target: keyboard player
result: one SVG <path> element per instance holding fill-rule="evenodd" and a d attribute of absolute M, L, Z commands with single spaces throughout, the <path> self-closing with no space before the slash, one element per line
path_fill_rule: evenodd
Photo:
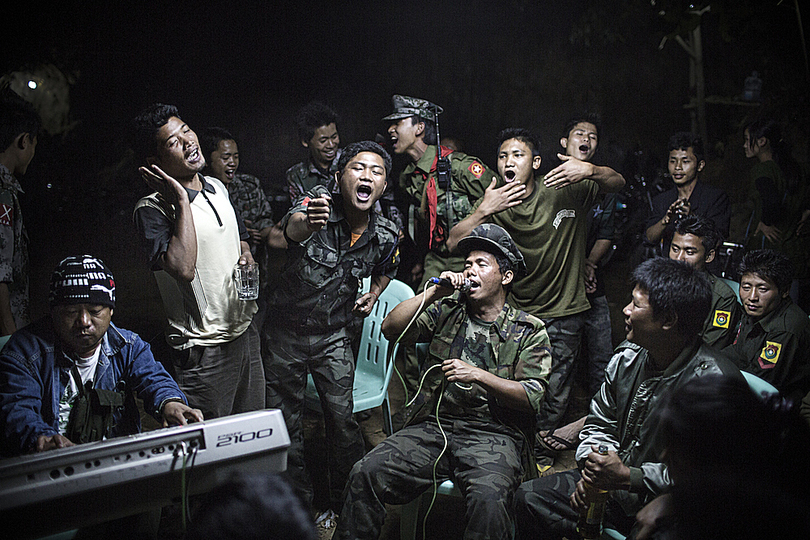
<path fill-rule="evenodd" d="M 83 439 L 92 440 L 140 432 L 140 415 L 134 399 L 136 393 L 143 401 L 145 410 L 165 426 L 203 420 L 202 411 L 188 407 L 184 394 L 162 365 L 155 361 L 148 344 L 133 332 L 119 328 L 111 322 L 115 301 L 115 285 L 113 275 L 100 259 L 87 255 L 65 258 L 52 273 L 49 292 L 50 315 L 15 332 L 0 353 L 0 427 L 3 433 L 2 454 L 8 456 L 72 446 L 81 432 Z M 109 407 L 110 422 L 101 422 L 103 433 L 89 434 L 78 419 L 84 407 L 72 407 L 93 391 L 103 400 L 113 404 L 119 395 L 123 405 Z M 86 416 L 98 424 L 103 408 Z"/>

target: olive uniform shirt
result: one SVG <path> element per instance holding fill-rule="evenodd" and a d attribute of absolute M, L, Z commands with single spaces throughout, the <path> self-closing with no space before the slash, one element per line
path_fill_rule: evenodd
<path fill-rule="evenodd" d="M 720 278 L 708 273 L 708 277 L 712 285 L 712 304 L 709 316 L 705 322 L 701 335 L 704 342 L 719 349 L 723 348 L 731 344 L 734 339 L 736 330 L 743 313 L 743 309 L 738 300 L 735 292 Z"/>
<path fill-rule="evenodd" d="M 591 308 L 586 296 L 584 280 L 584 267 L 586 256 L 587 217 L 600 189 L 596 182 L 587 179 L 560 189 L 546 188 L 541 181 L 536 182 L 533 192 L 518 205 L 493 215 L 491 221 L 505 229 L 511 236 L 523 255 L 528 273 L 516 281 L 508 298 L 510 304 L 542 319 L 562 317 L 579 313 Z"/>
<path fill-rule="evenodd" d="M 430 178 L 436 178 L 435 166 L 437 147 L 433 145 L 428 147 L 424 154 L 418 161 L 409 163 L 400 175 L 399 182 L 401 189 L 407 194 L 409 203 L 414 205 L 415 229 L 412 233 L 413 238 L 421 252 L 425 253 L 425 278 L 438 277 L 441 271 L 448 270 L 459 271 L 463 270 L 463 257 L 456 255 L 451 256 L 445 243 L 451 227 L 471 214 L 475 201 L 482 197 L 493 178 L 497 178 L 497 174 L 475 157 L 454 151 L 449 156 L 451 167 L 451 185 L 450 194 L 452 201 L 450 216 L 452 223 L 448 224 L 447 201 L 447 192 L 442 186 L 436 185 L 437 201 L 437 223 L 443 230 L 443 236 L 434 235 L 433 246 L 428 249 L 430 227 L 427 214 L 426 190 Z"/>
<path fill-rule="evenodd" d="M 772 384 L 784 396 L 799 402 L 810 389 L 810 317 L 788 298 L 784 298 L 775 310 L 757 321 L 753 321 L 751 317 L 744 315 L 740 324 L 733 344 L 726 348 L 726 352 L 730 353 L 741 370 L 749 372 Z"/>

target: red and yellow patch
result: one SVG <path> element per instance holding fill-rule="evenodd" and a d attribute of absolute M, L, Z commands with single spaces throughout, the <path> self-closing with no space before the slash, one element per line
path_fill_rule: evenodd
<path fill-rule="evenodd" d="M 470 165 L 468 169 L 476 178 L 480 178 L 484 171 L 484 167 L 480 162 L 475 161 Z"/>
<path fill-rule="evenodd" d="M 716 310 L 714 314 L 713 321 L 713 326 L 721 328 L 729 328 L 730 316 L 731 315 L 729 311 Z"/>
<path fill-rule="evenodd" d="M 758 359 L 760 367 L 764 369 L 769 369 L 774 367 L 778 360 L 781 350 L 782 344 L 768 341 L 762 350 Z"/>

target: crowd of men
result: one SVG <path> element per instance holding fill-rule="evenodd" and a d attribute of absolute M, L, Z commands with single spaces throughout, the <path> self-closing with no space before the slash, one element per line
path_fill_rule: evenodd
<path fill-rule="evenodd" d="M 291 440 L 286 477 L 304 509 L 321 522 L 335 523 L 339 538 L 379 538 L 387 504 L 403 504 L 449 477 L 465 497 L 465 538 L 572 538 L 595 488 L 610 491 L 606 524 L 642 539 L 681 507 L 658 499 L 692 481 L 660 420 L 675 394 L 703 379 L 745 385 L 744 372 L 769 382 L 793 405 L 781 404 L 785 415 L 798 414 L 798 404 L 810 391 L 810 319 L 791 299 L 795 261 L 777 250 L 750 250 L 739 266 L 739 296 L 711 268 L 729 228 L 730 206 L 727 194 L 698 180 L 705 163 L 702 141 L 689 133 L 676 133 L 669 142 L 668 168 L 675 187 L 653 199 L 644 238 L 660 252 L 632 270 L 632 298 L 623 311 L 626 336 L 614 349 L 601 264 L 611 250 L 613 196 L 626 185 L 622 174 L 595 161 L 601 126 L 596 115 L 574 116 L 561 132 L 556 160 L 542 175 L 541 140 L 529 130 L 514 126 L 499 133 L 495 171 L 478 158 L 439 144 L 436 127 L 441 108 L 424 99 L 395 94 L 387 122 L 388 148 L 408 162 L 394 181 L 391 155 L 379 142 L 361 141 L 341 146 L 337 114 L 323 103 L 310 103 L 298 114 L 298 136 L 308 158 L 286 171 L 291 208 L 276 221 L 258 178 L 240 172 L 238 143 L 226 128 L 209 127 L 197 134 L 173 105 L 153 104 L 133 120 L 132 143 L 142 178 L 154 192 L 138 201 L 132 217 L 164 304 L 171 357 L 157 360 L 137 334 L 114 326 L 115 284 L 111 271 L 93 255 L 67 256 L 50 278 L 50 314 L 31 323 L 27 307 L 27 240 L 19 206 L 20 179 L 34 155 L 39 127 L 33 107 L 4 95 L 0 147 L 0 233 L 0 330 L 10 337 L 0 353 L 0 423 L 3 455 L 38 452 L 140 431 L 133 392 L 142 399 L 144 410 L 168 426 L 266 408 L 281 409 Z M 408 404 L 402 408 L 398 430 L 366 454 L 352 398 L 359 329 L 398 270 L 405 238 L 415 251 L 414 296 L 390 310 L 381 327 L 388 340 L 399 342 Z M 327 438 L 328 508 L 313 509 L 313 485 L 304 458 L 303 406 L 308 374 L 319 392 Z M 233 277 L 234 265 L 259 262 L 262 278 L 259 301 L 240 299 Z M 589 413 L 565 424 L 578 363 L 586 363 Z M 99 394 L 120 405 L 79 418 L 78 404 Z M 576 449 L 577 469 L 551 474 L 555 456 L 563 449 Z M 779 447 L 779 460 L 804 449 Z M 808 491 L 796 495 L 807 507 Z M 395 191 L 405 204 L 393 204 Z"/>

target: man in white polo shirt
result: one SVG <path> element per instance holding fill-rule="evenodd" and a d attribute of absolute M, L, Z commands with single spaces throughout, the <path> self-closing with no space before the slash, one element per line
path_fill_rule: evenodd
<path fill-rule="evenodd" d="M 196 134 L 180 119 L 176 107 L 156 103 L 145 110 L 134 120 L 134 148 L 142 166 L 140 171 L 145 181 L 155 192 L 137 202 L 134 214 L 135 223 L 152 265 L 168 319 L 167 341 L 177 353 L 174 363 L 175 374 L 179 384 L 193 406 L 202 410 L 207 419 L 264 408 L 264 376 L 259 349 L 258 332 L 250 323 L 257 310 L 256 302 L 239 300 L 232 275 L 236 263 L 254 262 L 246 239 L 248 235 L 242 220 L 231 205 L 226 188 L 218 179 L 201 175 L 205 162 Z"/>

